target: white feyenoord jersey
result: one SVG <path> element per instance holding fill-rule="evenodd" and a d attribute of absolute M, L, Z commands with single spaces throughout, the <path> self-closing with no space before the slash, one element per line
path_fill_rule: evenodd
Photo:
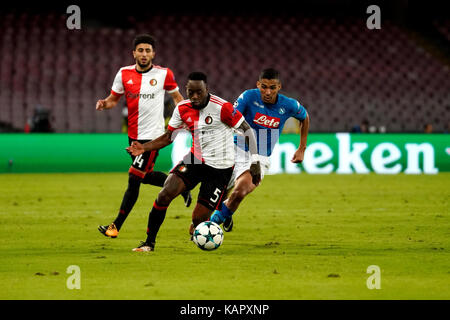
<path fill-rule="evenodd" d="M 175 80 L 173 73 L 170 69 L 154 65 L 146 72 L 138 72 L 135 65 L 123 67 L 118 71 L 113 83 L 111 93 L 117 96 L 125 95 L 128 111 L 128 134 L 131 139 L 144 140 L 155 139 L 164 133 L 164 91 L 172 93 L 178 90 L 178 86 Z"/>
<path fill-rule="evenodd" d="M 232 104 L 214 95 L 210 95 L 209 101 L 205 108 L 199 110 L 192 107 L 190 100 L 186 100 L 182 101 L 177 105 L 169 122 L 168 130 L 173 131 L 177 129 L 184 129 L 188 127 L 192 135 L 192 144 L 191 151 L 197 159 L 212 167 L 220 169 L 229 168 L 233 166 L 235 153 L 234 147 L 233 128 L 238 128 L 245 119 L 238 110 L 234 109 Z"/>

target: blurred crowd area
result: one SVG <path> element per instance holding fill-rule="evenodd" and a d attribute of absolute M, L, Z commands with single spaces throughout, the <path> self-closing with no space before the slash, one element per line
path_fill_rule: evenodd
<path fill-rule="evenodd" d="M 346 6 L 322 0 L 314 6 L 296 8 L 279 3 L 281 8 L 262 8 L 250 5 L 242 8 L 225 5 L 212 11 L 206 6 L 200 10 L 186 9 L 171 10 L 160 7 L 153 9 L 120 9 L 103 12 L 104 8 L 81 3 L 81 29 L 69 30 L 66 25 L 69 15 L 66 11 L 67 5 L 41 7 L 3 8 L 0 14 L 0 127 L 2 132 L 126 132 L 126 106 L 123 97 L 118 107 L 106 112 L 95 111 L 95 102 L 109 95 L 113 79 L 120 67 L 133 64 L 132 41 L 138 33 L 149 33 L 157 39 L 155 64 L 172 68 L 183 95 L 187 74 L 198 69 L 208 74 L 210 91 L 232 102 L 245 90 L 254 88 L 260 71 L 268 67 L 277 68 L 281 72 L 282 93 L 295 98 L 308 109 L 311 120 L 310 132 L 448 132 L 450 126 L 450 13 L 428 1 L 427 11 L 410 1 L 392 1 L 384 6 L 381 2 L 381 29 L 368 29 L 366 23 L 370 15 L 362 3 L 351 7 L 352 1 L 342 1 Z M 298 132 L 298 122 L 289 120 L 283 132 Z M 174 106 L 168 97 L 165 115 L 169 118 Z"/>

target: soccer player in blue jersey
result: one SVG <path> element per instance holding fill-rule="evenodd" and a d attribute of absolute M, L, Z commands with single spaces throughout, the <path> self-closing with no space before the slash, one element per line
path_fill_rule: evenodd
<path fill-rule="evenodd" d="M 275 145 L 278 141 L 280 134 L 287 119 L 293 117 L 299 120 L 300 132 L 300 144 L 290 162 L 297 163 L 302 163 L 306 147 L 309 128 L 309 116 L 305 108 L 296 100 L 279 93 L 281 86 L 280 76 L 277 70 L 270 68 L 262 71 L 258 80 L 256 89 L 247 90 L 241 94 L 233 106 L 242 113 L 246 120 L 254 130 L 257 138 L 258 146 L 258 154 L 252 158 L 249 152 L 245 150 L 245 144 L 243 138 L 237 136 L 235 140 L 235 165 L 232 177 L 228 186 L 229 189 L 234 188 L 230 196 L 222 205 L 221 209 L 214 212 L 211 216 L 210 220 L 219 224 L 223 223 L 224 231 L 231 231 L 233 226 L 232 216 L 246 196 L 254 190 L 259 184 L 253 184 L 250 168 L 252 161 L 259 161 L 261 169 L 261 181 L 270 166 L 270 156 Z"/>

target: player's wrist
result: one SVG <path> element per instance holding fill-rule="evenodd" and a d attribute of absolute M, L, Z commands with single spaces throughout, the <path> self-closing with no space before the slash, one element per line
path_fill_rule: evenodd
<path fill-rule="evenodd" d="M 259 154 L 252 154 L 251 157 L 251 161 L 252 163 L 256 163 L 260 161 L 260 159 Z"/>

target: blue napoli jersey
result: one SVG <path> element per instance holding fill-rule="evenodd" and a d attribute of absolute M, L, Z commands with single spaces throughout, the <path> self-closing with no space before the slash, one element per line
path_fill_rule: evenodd
<path fill-rule="evenodd" d="M 285 123 L 288 118 L 293 117 L 301 121 L 307 117 L 307 111 L 298 101 L 278 93 L 276 104 L 267 104 L 262 101 L 260 92 L 258 88 L 247 90 L 242 93 L 236 101 L 234 107 L 242 113 L 248 123 L 254 130 L 257 139 L 258 149 L 258 154 L 266 156 L 270 156 L 274 147 L 278 141 L 280 135 L 283 129 Z M 245 146 L 244 139 L 238 136 L 235 139 L 235 143 L 243 149 L 248 150 Z"/>

